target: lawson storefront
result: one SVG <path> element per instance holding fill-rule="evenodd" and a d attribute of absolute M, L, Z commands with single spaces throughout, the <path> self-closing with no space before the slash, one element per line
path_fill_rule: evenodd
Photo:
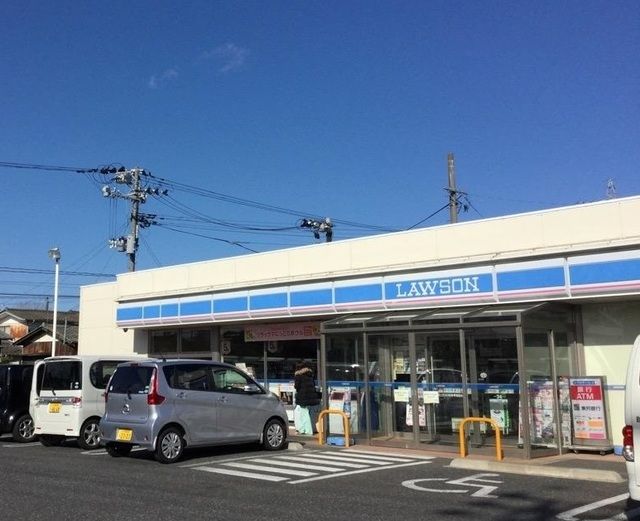
<path fill-rule="evenodd" d="M 113 352 L 114 341 L 139 354 L 223 359 L 251 372 L 292 407 L 295 401 L 292 385 L 294 365 L 302 359 L 315 364 L 325 406 L 347 411 L 356 442 L 457 451 L 460 421 L 469 416 L 493 418 L 500 429 L 505 450 L 528 458 L 573 449 L 607 451 L 619 444 L 626 359 L 635 335 L 640 334 L 640 242 L 637 227 L 626 227 L 622 235 L 615 226 L 582 229 L 589 216 L 618 223 L 630 204 L 640 210 L 638 197 L 438 228 L 438 254 L 427 248 L 416 250 L 415 244 L 434 244 L 434 229 L 329 244 L 121 275 L 116 283 L 83 287 L 81 311 L 81 353 L 88 353 L 82 338 L 102 331 L 106 346 L 93 345 L 92 351 Z M 457 240 L 477 235 L 479 225 L 486 233 L 486 245 L 467 241 L 466 256 L 447 255 L 446 235 Z M 468 434 L 473 447 L 493 448 L 496 434 L 483 424 L 474 426 Z M 251 270 L 253 259 L 261 266 L 264 278 L 247 283 L 228 280 Z M 311 260 L 314 256 L 334 259 L 333 269 L 318 269 Z M 599 400 L 577 402 L 576 391 L 582 397 L 598 386 Z M 374 240 L 376 252 L 389 253 L 379 260 L 369 256 Z M 340 433 L 341 423 L 332 419 L 329 428 Z M 311 266 L 306 273 L 295 273 L 297 264 Z M 521 228 L 529 233 L 524 237 L 507 234 Z M 115 317 L 115 323 L 104 323 L 105 311 Z M 392 262 L 401 252 L 404 262 Z M 558 238 L 550 242 L 551 228 Z M 208 288 L 198 282 L 211 280 Z"/>
<path fill-rule="evenodd" d="M 640 251 L 632 250 L 468 268 L 308 284 L 121 304 L 117 308 L 117 325 L 124 328 L 143 326 L 151 330 L 151 355 L 209 356 L 204 352 L 185 348 L 184 335 L 193 336 L 192 328 L 168 329 L 164 327 L 197 323 L 222 323 L 231 316 L 241 322 L 218 328 L 218 341 L 198 344 L 219 347 L 221 358 L 251 372 L 292 404 L 294 398 L 291 383 L 295 363 L 302 359 L 316 363 L 328 405 L 339 406 L 350 413 L 352 433 L 373 443 L 381 442 L 405 446 L 456 447 L 459 422 L 466 417 L 493 417 L 499 422 L 506 447 L 526 447 L 528 455 L 573 444 L 570 421 L 563 424 L 558 379 L 582 374 L 577 338 L 580 307 L 562 301 L 574 295 L 598 295 L 604 290 L 628 291 L 640 289 Z M 275 316 L 285 317 L 297 314 L 300 308 L 307 312 L 332 314 L 333 318 L 303 322 L 271 322 Z M 473 434 L 477 443 L 491 445 L 492 430 L 481 426 Z"/>

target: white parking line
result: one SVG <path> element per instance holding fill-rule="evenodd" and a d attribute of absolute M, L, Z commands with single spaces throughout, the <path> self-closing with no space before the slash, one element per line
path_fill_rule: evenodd
<path fill-rule="evenodd" d="M 383 457 L 387 457 L 387 456 L 403 458 L 407 460 L 420 460 L 418 459 L 430 460 L 434 459 L 434 456 L 416 455 L 410 454 L 412 455 L 405 454 L 386 452 L 373 451 L 369 451 L 361 449 L 353 449 L 349 448 L 342 451 L 341 453 L 348 454 L 353 453 L 369 455 Z"/>
<path fill-rule="evenodd" d="M 249 478 L 277 482 L 282 481 L 286 481 L 290 478 L 284 477 L 276 476 L 245 472 L 226 469 L 214 467 L 194 467 L 194 470 L 198 470 L 213 473 L 226 475 L 230 475 L 240 477 L 245 477 Z"/>
<path fill-rule="evenodd" d="M 576 508 L 557 515 L 556 518 L 565 521 L 579 521 L 578 515 L 618 502 L 625 501 L 629 496 L 628 492 L 620 495 L 605 499 Z M 624 513 L 619 514 L 614 517 L 591 521 L 625 521 L 635 519 L 637 519 L 640 512 L 640 508 L 636 508 Z"/>
<path fill-rule="evenodd" d="M 276 468 L 268 466 L 260 465 L 256 465 L 248 463 L 232 462 L 226 464 L 223 466 L 228 467 L 239 468 L 249 470 L 268 472 L 277 474 L 281 474 L 293 476 L 304 477 L 314 476 L 318 474 L 316 472 L 312 472 L 282 468 Z"/>
<path fill-rule="evenodd" d="M 331 467 L 316 465 L 311 465 L 303 463 L 298 463 L 287 461 L 282 461 L 278 458 L 268 459 L 270 458 L 257 458 L 250 460 L 252 461 L 258 463 L 282 466 L 301 469 L 334 472 L 344 471 L 344 468 Z"/>
<path fill-rule="evenodd" d="M 21 443 L 5 444 L 1 445 L 6 448 L 18 448 L 25 447 L 38 446 L 42 444 L 39 442 L 30 442 L 28 443 Z"/>
<path fill-rule="evenodd" d="M 372 460 L 377 461 L 381 461 L 385 463 L 402 462 L 406 462 L 415 461 L 414 459 L 410 458 L 389 457 L 383 456 L 363 454 L 348 451 L 340 452 L 340 456 L 348 457 L 354 459 L 356 462 L 360 460 L 371 462 Z"/>
<path fill-rule="evenodd" d="M 390 469 L 394 469 L 411 466 L 429 464 L 431 461 L 419 461 L 410 463 L 386 466 L 384 467 L 377 467 L 351 471 L 347 471 L 342 473 L 338 473 L 302 479 L 288 482 L 291 484 L 297 484 L 338 477 L 358 474 L 371 472 Z"/>
<path fill-rule="evenodd" d="M 388 463 L 372 460 L 357 460 L 339 455 L 321 454 L 309 453 L 308 457 L 321 459 L 325 460 L 330 460 L 340 465 L 353 468 L 364 468 L 370 465 L 387 465 Z"/>

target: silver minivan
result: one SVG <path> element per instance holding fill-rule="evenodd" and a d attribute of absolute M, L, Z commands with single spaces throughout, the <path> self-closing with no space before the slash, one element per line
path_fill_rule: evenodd
<path fill-rule="evenodd" d="M 119 365 L 107 385 L 105 413 L 100 422 L 101 442 L 109 454 L 115 457 L 127 455 L 135 445 L 154 451 L 156 459 L 163 463 L 173 463 L 181 457 L 185 447 L 240 443 L 259 442 L 268 450 L 284 449 L 287 435 L 288 418 L 283 405 L 275 395 L 267 391 L 250 376 L 233 366 L 217 362 L 196 360 L 165 360 L 149 359 Z"/>

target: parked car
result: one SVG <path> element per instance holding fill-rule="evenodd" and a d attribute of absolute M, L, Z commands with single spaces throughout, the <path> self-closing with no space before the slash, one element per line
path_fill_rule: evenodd
<path fill-rule="evenodd" d="M 115 457 L 127 455 L 135 444 L 152 451 L 160 463 L 172 463 L 180 459 L 186 447 L 255 442 L 259 442 L 268 450 L 282 449 L 286 442 L 288 419 L 284 406 L 275 395 L 267 391 L 250 376 L 231 365 L 209 361 L 187 360 L 152 360 L 124 363 L 116 369 L 107 388 L 105 413 L 100 423 L 103 444 L 109 454 Z"/>
<path fill-rule="evenodd" d="M 35 431 L 43 445 L 48 446 L 60 445 L 68 437 L 77 437 L 79 447 L 87 450 L 98 448 L 100 440 L 99 421 L 104 411 L 104 391 L 111 375 L 119 363 L 132 359 L 129 357 L 95 356 L 61 356 L 47 358 L 36 363 L 31 388 L 30 413 L 35 425 Z"/>
<path fill-rule="evenodd" d="M 35 439 L 34 423 L 29 412 L 29 396 L 34 365 L 0 364 L 0 434 L 11 433 L 14 440 L 18 442 L 29 442 Z"/>

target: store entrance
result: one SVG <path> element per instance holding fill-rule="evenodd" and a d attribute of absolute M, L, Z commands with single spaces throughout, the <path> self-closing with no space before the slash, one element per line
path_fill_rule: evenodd
<path fill-rule="evenodd" d="M 463 419 L 470 416 L 492 418 L 498 423 L 505 444 L 515 446 L 519 441 L 519 391 L 517 346 L 515 328 L 486 328 L 468 330 L 461 336 L 460 331 L 423 333 L 401 333 L 368 336 L 369 397 L 371 409 L 370 426 L 372 441 L 392 441 L 402 444 L 412 443 L 457 446 L 459 442 L 459 427 Z M 476 446 L 495 446 L 495 433 L 484 424 L 470 427 L 470 442 Z"/>

